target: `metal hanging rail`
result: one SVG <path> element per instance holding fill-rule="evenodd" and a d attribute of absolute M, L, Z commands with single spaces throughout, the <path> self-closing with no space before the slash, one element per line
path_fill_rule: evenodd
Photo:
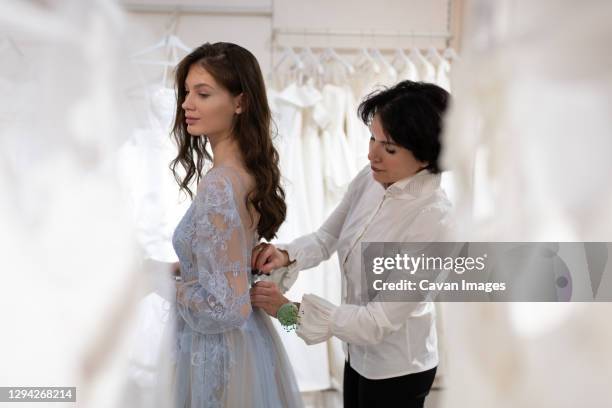
<path fill-rule="evenodd" d="M 422 38 L 439 38 L 450 39 L 452 38 L 452 34 L 448 32 L 421 32 L 417 31 L 411 32 L 389 32 L 366 30 L 328 30 L 292 29 L 276 28 L 272 31 L 274 36 L 283 35 L 308 36 L 334 36 L 357 37 L 369 38 L 376 37 L 385 37 L 396 38 L 400 37 L 405 38 L 413 38 L 417 37 Z"/>
<path fill-rule="evenodd" d="M 186 13 L 195 14 L 218 15 L 245 16 L 252 16 L 271 17 L 273 12 L 272 7 L 242 6 L 216 6 L 206 5 L 180 4 L 149 4 L 124 2 L 120 5 L 125 9 L 132 12 L 161 13 Z"/>

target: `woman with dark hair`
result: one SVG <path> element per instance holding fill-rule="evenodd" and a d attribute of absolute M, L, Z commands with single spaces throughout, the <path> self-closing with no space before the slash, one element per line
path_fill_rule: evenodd
<path fill-rule="evenodd" d="M 288 245 L 261 244 L 253 250 L 252 267 L 264 273 L 274 272 L 271 276 L 272 281 L 260 281 L 251 290 L 252 305 L 262 308 L 281 321 L 297 323 L 297 334 L 308 344 L 316 344 L 334 336 L 343 340 L 346 357 L 344 375 L 344 407 L 351 407 L 422 407 L 435 377 L 438 361 L 434 305 L 430 302 L 363 302 L 361 296 L 363 290 L 361 260 L 361 242 L 432 242 L 444 239 L 449 219 L 450 203 L 440 186 L 440 167 L 438 162 L 441 146 L 442 117 L 447 107 L 449 96 L 446 91 L 432 84 L 404 81 L 392 87 L 369 95 L 360 105 L 359 114 L 371 131 L 368 159 L 370 163 L 352 181 L 342 201 L 318 231 L 295 240 Z M 300 303 L 292 303 L 282 295 L 297 278 L 298 271 L 310 268 L 329 258 L 334 252 L 338 253 L 342 277 L 342 305 L 337 306 L 316 295 L 306 293 Z"/>
<path fill-rule="evenodd" d="M 174 232 L 173 244 L 180 262 L 180 280 L 177 284 L 177 348 L 175 394 L 177 407 L 302 407 L 301 399 L 290 363 L 269 317 L 261 309 L 252 309 L 249 296 L 251 281 L 250 259 L 253 248 L 261 237 L 268 240 L 274 237 L 285 217 L 286 209 L 278 165 L 278 155 L 272 143 L 270 131 L 271 116 L 259 63 L 251 53 L 238 45 L 227 43 L 206 43 L 196 49 L 181 61 L 176 70 L 177 109 L 173 131 L 178 147 L 178 154 L 171 164 L 177 183 L 194 200 Z M 202 176 L 204 160 L 212 161 L 212 168 Z M 197 184 L 196 196 L 190 188 L 195 180 Z M 206 151 L 207 142 L 212 150 L 213 158 Z"/>

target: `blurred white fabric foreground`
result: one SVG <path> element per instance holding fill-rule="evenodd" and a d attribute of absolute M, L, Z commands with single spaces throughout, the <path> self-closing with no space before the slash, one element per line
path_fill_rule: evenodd
<path fill-rule="evenodd" d="M 445 163 L 457 173 L 459 214 L 464 222 L 460 240 L 488 241 L 612 241 L 612 185 L 609 181 L 612 177 L 612 55 L 610 51 L 612 3 L 600 1 L 499 1 L 475 0 L 469 3 L 465 24 L 467 29 L 462 60 L 456 65 L 453 77 L 455 104 L 447 126 Z M 607 303 L 557 304 L 483 304 L 454 304 L 447 308 L 449 375 L 444 407 L 498 408 L 509 407 L 560 408 L 582 406 L 607 407 L 612 396 L 609 380 L 612 376 L 612 307 Z M 470 185 L 472 171 L 475 175 L 475 186 Z M 612 281 L 599 283 L 609 288 Z"/>
<path fill-rule="evenodd" d="M 0 2 L 0 32 L 17 36 L 29 46 L 27 54 L 13 48 L 2 48 L 0 76 L 0 190 L 3 198 L 0 202 L 0 245 L 2 249 L 3 282 L 0 286 L 0 320 L 4 325 L 0 354 L 0 384 L 6 386 L 77 386 L 77 403 L 82 407 L 119 407 L 127 375 L 128 340 L 135 325 L 133 318 L 143 281 L 138 272 L 132 221 L 124 205 L 113 156 L 130 132 L 130 122 L 119 90 L 126 80 L 123 14 L 114 2 L 69 0 L 61 2 Z M 168 406 L 167 401 L 159 400 L 160 406 Z"/>

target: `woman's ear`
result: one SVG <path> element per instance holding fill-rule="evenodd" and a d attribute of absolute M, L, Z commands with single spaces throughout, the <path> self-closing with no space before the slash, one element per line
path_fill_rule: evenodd
<path fill-rule="evenodd" d="M 234 100 L 235 109 L 234 110 L 236 115 L 241 114 L 243 110 L 243 93 L 241 93 L 235 97 Z"/>

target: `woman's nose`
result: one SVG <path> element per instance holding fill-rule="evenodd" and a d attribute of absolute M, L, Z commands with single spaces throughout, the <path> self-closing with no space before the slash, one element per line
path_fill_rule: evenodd
<path fill-rule="evenodd" d="M 181 105 L 182 109 L 184 110 L 188 110 L 192 107 L 189 96 L 188 94 L 185 98 L 184 102 Z"/>
<path fill-rule="evenodd" d="M 370 146 L 368 154 L 368 160 L 372 162 L 380 162 L 381 159 L 376 146 L 374 145 L 375 146 Z"/>

